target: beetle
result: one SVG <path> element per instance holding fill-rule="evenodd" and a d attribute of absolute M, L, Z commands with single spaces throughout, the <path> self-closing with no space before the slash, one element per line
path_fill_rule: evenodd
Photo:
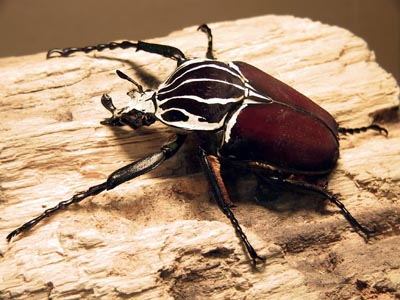
<path fill-rule="evenodd" d="M 350 134 L 373 130 L 388 135 L 387 129 L 375 124 L 358 128 L 341 128 L 330 113 L 293 88 L 248 63 L 237 61 L 225 63 L 214 58 L 213 51 L 213 37 L 209 27 L 203 23 L 198 29 L 205 33 L 208 39 L 206 58 L 186 58 L 182 51 L 175 47 L 139 41 L 135 42 L 125 41 L 78 48 L 53 49 L 47 52 L 47 58 L 58 56 L 66 57 L 77 52 L 101 51 L 105 49 L 130 48 L 164 56 L 177 61 L 177 67 L 167 79 L 155 90 L 145 90 L 141 85 L 118 69 L 116 74 L 136 87 L 128 93 L 131 99 L 129 105 L 121 109 L 115 107 L 110 96 L 105 93 L 101 98 L 101 103 L 113 115 L 100 123 L 111 126 L 122 126 L 127 125 L 134 129 L 151 125 L 158 120 L 176 131 L 174 139 L 161 146 L 160 150 L 125 166 L 111 173 L 105 181 L 73 196 L 69 199 L 61 202 L 11 232 L 7 237 L 8 242 L 15 236 L 29 229 L 46 217 L 86 198 L 114 188 L 121 184 L 156 168 L 176 153 L 184 143 L 187 135 L 192 133 L 197 134 L 203 139 L 204 143 L 198 150 L 200 161 L 218 205 L 231 222 L 244 245 L 254 264 L 264 260 L 251 245 L 231 209 L 233 205 L 221 175 L 220 164 L 227 163 L 237 164 L 250 169 L 271 183 L 298 188 L 320 194 L 336 205 L 355 230 L 368 237 L 372 232 L 359 223 L 333 193 L 329 192 L 326 187 L 317 183 L 318 179 L 325 177 L 333 171 L 339 156 L 339 134 Z"/>

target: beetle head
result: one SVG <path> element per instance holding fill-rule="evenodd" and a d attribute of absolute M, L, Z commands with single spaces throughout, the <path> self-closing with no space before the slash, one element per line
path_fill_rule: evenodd
<path fill-rule="evenodd" d="M 136 86 L 136 89 L 131 90 L 127 94 L 132 100 L 131 104 L 125 109 L 135 110 L 142 113 L 146 113 L 155 114 L 155 104 L 154 100 L 155 92 L 151 90 L 144 91 L 143 87 L 138 83 L 127 75 L 122 72 L 118 70 L 116 72 L 119 77 L 132 83 Z"/>
<path fill-rule="evenodd" d="M 155 92 L 150 90 L 145 91 L 141 85 L 122 72 L 117 69 L 117 73 L 120 78 L 127 80 L 134 84 L 137 87 L 126 94 L 132 99 L 127 106 L 121 109 L 117 109 L 114 105 L 110 96 L 104 94 L 101 99 L 102 104 L 108 111 L 112 113 L 112 117 L 108 118 L 101 122 L 103 125 L 120 126 L 127 125 L 135 129 L 139 128 L 145 125 L 148 126 L 157 121 L 154 114 L 156 109 L 154 98 L 155 100 Z"/>
<path fill-rule="evenodd" d="M 154 114 L 155 112 L 155 104 L 153 100 L 155 95 L 154 91 L 150 90 L 141 92 L 137 90 L 132 90 L 127 93 L 127 94 L 131 99 L 131 104 L 130 102 L 129 107 L 130 109 L 138 111 L 142 113 L 149 113 Z"/>

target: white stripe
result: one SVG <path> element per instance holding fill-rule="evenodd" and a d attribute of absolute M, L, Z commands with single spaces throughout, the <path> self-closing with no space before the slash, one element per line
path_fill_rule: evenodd
<path fill-rule="evenodd" d="M 275 101 L 271 98 L 272 97 L 266 96 L 257 92 L 253 89 L 252 88 L 248 88 L 247 87 L 246 92 L 247 97 L 255 97 L 260 98 L 266 100 L 267 103 L 271 103 Z M 262 103 L 265 103 L 263 102 L 259 101 Z"/>
<path fill-rule="evenodd" d="M 237 118 L 240 113 L 243 109 L 247 107 L 247 105 L 248 104 L 244 103 L 240 106 L 240 108 L 236 110 L 228 121 L 224 132 L 224 142 L 227 143 L 228 143 L 231 137 L 231 132 L 234 125 L 236 124 Z"/>
<path fill-rule="evenodd" d="M 167 84 L 170 85 L 176 83 L 174 82 L 192 71 L 204 68 L 214 68 L 219 69 L 225 71 L 238 78 L 243 82 L 244 82 L 243 78 L 237 73 L 232 71 L 229 67 L 225 66 L 221 66 L 214 64 L 200 64 L 196 67 L 194 67 L 190 68 L 179 76 L 178 76 L 171 82 Z M 193 60 L 189 60 L 185 65 L 185 63 L 178 67 L 172 75 L 164 82 L 159 86 L 159 89 L 165 88 L 167 86 L 166 83 L 168 81 L 181 69 L 188 66 L 188 65 L 197 63 L 206 62 L 212 62 L 212 60 L 198 59 L 200 60 L 194 59 Z"/>
<path fill-rule="evenodd" d="M 231 137 L 231 132 L 233 127 L 236 123 L 237 122 L 237 118 L 241 111 L 245 108 L 250 104 L 264 104 L 266 103 L 250 99 L 246 99 L 242 102 L 244 103 L 235 111 L 227 122 L 226 127 L 224 133 L 224 139 L 225 143 L 228 143 Z M 272 103 L 272 98 L 267 98 L 263 96 L 259 96 L 267 100 L 270 99 Z"/>
<path fill-rule="evenodd" d="M 202 98 L 198 96 L 192 95 L 186 95 L 184 96 L 176 96 L 168 98 L 166 98 L 162 100 L 162 104 L 163 104 L 173 99 L 189 99 L 193 100 L 197 102 L 208 104 L 220 104 L 224 105 L 227 104 L 241 101 L 244 97 L 242 94 L 240 97 L 234 98 L 209 98 L 205 100 Z"/>
<path fill-rule="evenodd" d="M 247 78 L 246 78 L 240 70 L 238 66 L 232 62 L 230 62 L 229 61 L 228 66 L 231 68 L 235 70 L 240 74 L 240 76 L 244 82 L 248 82 Z"/>
<path fill-rule="evenodd" d="M 163 91 L 160 92 L 161 89 L 159 90 L 157 94 L 160 95 L 173 91 L 188 83 L 195 82 L 202 82 L 206 81 L 211 82 L 216 82 L 233 86 L 241 90 L 245 90 L 247 89 L 242 86 L 234 84 L 221 80 L 213 79 L 201 78 L 197 78 L 195 79 L 191 79 L 184 81 L 178 85 L 174 88 L 170 89 L 167 89 L 169 85 L 167 85 L 163 87 Z M 162 101 L 166 101 L 164 100 L 159 100 Z"/>

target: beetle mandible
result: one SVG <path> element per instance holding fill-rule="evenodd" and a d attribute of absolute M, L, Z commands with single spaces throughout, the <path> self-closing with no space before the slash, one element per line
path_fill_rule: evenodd
<path fill-rule="evenodd" d="M 248 168 L 273 183 L 300 188 L 322 195 L 337 206 L 354 229 L 368 237 L 372 232 L 361 225 L 335 196 L 325 188 L 315 183 L 314 179 L 326 176 L 334 169 L 339 155 L 339 143 L 338 134 L 352 134 L 374 129 L 387 135 L 387 130 L 375 124 L 358 128 L 341 128 L 327 111 L 293 88 L 247 63 L 238 61 L 226 63 L 216 60 L 213 54 L 213 39 L 211 31 L 205 23 L 197 28 L 207 34 L 208 42 L 206 58 L 187 59 L 182 51 L 175 47 L 139 41 L 135 43 L 130 41 L 116 42 L 78 48 L 52 49 L 47 54 L 47 59 L 56 55 L 65 57 L 77 52 L 101 51 L 105 49 L 130 48 L 160 55 L 177 61 L 177 67 L 172 73 L 155 91 L 143 89 L 141 85 L 125 74 L 117 70 L 118 76 L 131 82 L 136 88 L 128 93 L 131 98 L 130 104 L 125 108 L 117 109 L 108 95 L 103 95 L 100 102 L 113 115 L 101 123 L 105 125 L 116 126 L 127 125 L 134 129 L 152 124 L 157 120 L 176 130 L 175 138 L 161 147 L 158 151 L 119 169 L 110 174 L 105 182 L 91 187 L 87 190 L 76 194 L 69 199 L 61 202 L 11 232 L 7 237 L 8 242 L 15 236 L 29 229 L 46 217 L 86 198 L 114 188 L 119 185 L 154 169 L 176 153 L 183 144 L 187 135 L 194 132 L 204 139 L 204 143 L 198 150 L 199 158 L 216 200 L 223 213 L 228 217 L 246 248 L 254 264 L 259 260 L 264 260 L 251 245 L 231 209 L 232 203 L 220 173 L 220 163 L 236 163 Z"/>

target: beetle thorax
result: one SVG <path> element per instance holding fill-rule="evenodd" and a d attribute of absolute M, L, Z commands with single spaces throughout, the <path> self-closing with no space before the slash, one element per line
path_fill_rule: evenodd
<path fill-rule="evenodd" d="M 170 126 L 186 130 L 207 131 L 217 130 L 223 127 L 227 116 L 233 111 L 239 107 L 245 96 L 246 90 L 243 79 L 238 72 L 225 63 L 207 59 L 192 59 L 184 62 L 175 70 L 165 82 L 161 84 L 155 96 L 156 108 L 155 116 L 162 122 Z"/>

